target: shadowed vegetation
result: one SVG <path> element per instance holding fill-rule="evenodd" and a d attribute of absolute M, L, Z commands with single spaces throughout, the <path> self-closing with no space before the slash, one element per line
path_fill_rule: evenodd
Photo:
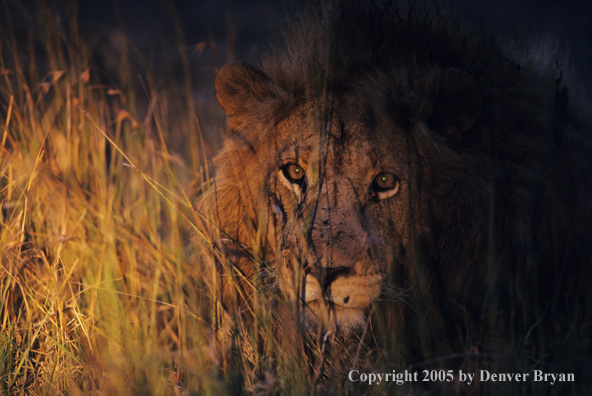
<path fill-rule="evenodd" d="M 589 325 L 575 317 L 554 367 L 528 359 L 541 351 L 515 351 L 508 342 L 489 339 L 487 354 L 466 339 L 464 354 L 450 351 L 423 361 L 407 349 L 405 336 L 420 339 L 418 349 L 428 350 L 441 341 L 415 331 L 431 329 L 433 322 L 423 310 L 403 324 L 400 307 L 421 307 L 419 299 L 396 282 L 399 274 L 392 270 L 379 298 L 370 305 L 371 317 L 361 334 L 342 335 L 320 331 L 305 332 L 291 303 L 279 297 L 273 261 L 253 229 L 250 246 L 232 246 L 232 237 L 213 226 L 214 207 L 195 208 L 194 199 L 213 185 L 207 162 L 221 139 L 206 132 L 194 95 L 196 85 L 188 57 L 213 43 L 203 43 L 188 51 L 174 9 L 169 9 L 177 47 L 171 51 L 169 42 L 154 43 L 162 58 L 157 66 L 123 34 L 114 34 L 107 52 L 92 38 L 83 38 L 79 30 L 76 2 L 44 2 L 29 11 L 3 3 L 0 24 L 0 394 L 71 395 L 310 394 L 372 394 L 449 392 L 483 393 L 521 389 L 527 394 L 551 391 L 547 384 L 524 387 L 504 383 L 498 388 L 462 387 L 456 383 L 442 391 L 437 384 L 371 387 L 346 380 L 351 369 L 381 372 L 459 367 L 470 373 L 477 367 L 514 372 L 517 366 L 565 372 L 589 363 Z M 224 280 L 249 302 L 223 306 L 219 285 Z M 237 251 L 254 266 L 253 274 L 244 274 L 232 262 Z M 535 326 L 511 344 L 528 345 L 527 337 L 543 337 Z M 505 321 L 502 310 L 491 309 L 489 323 Z M 573 296 L 583 295 L 583 284 L 573 285 Z M 514 297 L 517 304 L 537 296 L 529 295 Z M 497 289 L 491 288 L 487 297 L 495 303 Z M 582 300 L 581 317 L 590 317 Z M 500 323 L 500 329 L 512 328 L 513 323 Z M 574 384 L 574 394 L 583 389 Z"/>

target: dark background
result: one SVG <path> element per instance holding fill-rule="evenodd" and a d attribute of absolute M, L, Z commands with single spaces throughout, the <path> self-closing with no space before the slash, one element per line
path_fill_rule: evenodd
<path fill-rule="evenodd" d="M 260 47 L 268 38 L 280 32 L 284 15 L 288 15 L 298 8 L 300 1 L 288 0 L 227 0 L 223 1 L 205 0 L 175 0 L 171 1 L 139 0 L 118 0 L 80 1 L 80 24 L 84 34 L 107 34 L 114 28 L 122 29 L 141 46 L 148 46 L 157 39 L 158 34 L 172 34 L 170 10 L 175 9 L 188 45 L 206 40 L 215 40 L 220 49 L 231 50 L 235 56 L 249 57 L 254 48 Z M 481 24 L 486 28 L 519 37 L 537 37 L 551 33 L 571 48 L 574 57 L 580 64 L 592 62 L 592 52 L 589 40 L 592 36 L 592 2 L 579 0 L 556 1 L 552 0 L 440 0 L 441 3 L 454 4 L 468 19 Z M 235 48 L 224 47 L 235 44 Z"/>
<path fill-rule="evenodd" d="M 224 117 L 215 100 L 213 86 L 216 69 L 230 60 L 242 60 L 257 64 L 258 55 L 265 50 L 266 43 L 280 35 L 286 16 L 292 16 L 302 2 L 294 0 L 111 0 L 46 0 L 51 6 L 57 8 L 66 21 L 69 12 L 78 7 L 79 28 L 93 56 L 92 60 L 102 83 L 120 87 L 125 84 L 140 85 L 140 79 L 151 72 L 165 89 L 178 90 L 180 95 L 187 83 L 184 77 L 183 56 L 188 60 L 192 80 L 190 84 L 194 102 L 206 139 L 211 139 L 213 152 L 220 143 L 220 131 L 224 124 Z M 592 37 L 592 1 L 572 0 L 563 1 L 541 0 L 457 0 L 453 2 L 467 20 L 482 25 L 486 30 L 526 41 L 538 39 L 545 36 L 554 36 L 571 55 L 567 61 L 571 63 L 589 93 L 591 87 L 592 53 L 590 41 Z M 33 12 L 35 1 L 26 7 L 28 1 L 8 0 L 9 8 L 13 8 L 16 30 L 26 37 L 32 26 L 28 19 L 19 17 L 20 13 Z M 134 47 L 135 60 L 142 59 L 132 65 L 136 76 L 122 83 L 119 70 L 122 55 Z M 450 5 L 448 0 L 439 1 Z"/>
<path fill-rule="evenodd" d="M 281 34 L 283 22 L 288 15 L 292 15 L 301 2 L 292 0 L 275 1 L 271 0 L 232 0 L 220 1 L 204 0 L 150 1 L 129 0 L 125 1 L 82 1 L 80 12 L 80 26 L 83 33 L 99 47 L 107 45 L 115 32 L 123 32 L 146 57 L 150 66 L 158 69 L 164 52 L 169 50 L 168 59 L 174 64 L 180 50 L 177 44 L 181 41 L 189 59 L 194 79 L 194 96 L 203 125 L 203 132 L 215 140 L 224 123 L 224 118 L 214 99 L 213 81 L 217 68 L 231 60 L 241 60 L 256 63 L 267 42 Z M 569 61 L 589 88 L 592 53 L 590 39 L 592 35 L 592 1 L 512 0 L 456 0 L 454 4 L 466 19 L 483 26 L 486 30 L 516 38 L 520 41 L 536 40 L 546 36 L 554 36 L 571 55 Z M 107 47 L 104 56 L 109 57 Z"/>

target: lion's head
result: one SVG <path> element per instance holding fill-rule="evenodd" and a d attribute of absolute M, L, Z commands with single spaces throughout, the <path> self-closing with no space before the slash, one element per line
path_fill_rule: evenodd
<path fill-rule="evenodd" d="M 452 17 L 381 5 L 352 5 L 317 11 L 292 28 L 286 44 L 267 57 L 260 68 L 236 61 L 221 68 L 216 78 L 217 99 L 228 116 L 229 136 L 214 162 L 217 171 L 210 193 L 201 200 L 214 206 L 214 220 L 227 245 L 247 247 L 249 254 L 234 254 L 239 277 L 248 280 L 265 274 L 287 300 L 296 305 L 305 325 L 349 332 L 364 327 L 369 313 L 378 301 L 412 293 L 424 316 L 462 333 L 460 322 L 475 329 L 487 298 L 503 302 L 494 308 L 514 306 L 508 291 L 538 282 L 540 275 L 543 293 L 532 293 L 532 300 L 549 301 L 560 287 L 552 275 L 565 269 L 547 259 L 561 249 L 563 242 L 542 225 L 565 212 L 553 191 L 557 180 L 568 174 L 553 164 L 562 154 L 562 129 L 568 121 L 560 80 L 553 64 L 536 54 L 517 53 L 470 29 L 465 29 Z M 525 329 L 540 312 L 523 304 Z M 250 287 L 238 294 L 248 296 Z"/>
<path fill-rule="evenodd" d="M 442 136 L 465 131 L 473 126 L 481 111 L 479 88 L 475 80 L 465 72 L 450 68 L 429 71 L 436 81 L 426 84 L 424 103 L 415 104 L 414 114 L 403 114 L 408 108 L 387 109 L 388 103 L 374 95 L 378 92 L 392 97 L 391 93 L 377 91 L 378 87 L 360 86 L 353 80 L 350 86 L 328 87 L 321 92 L 296 97 L 258 70 L 244 63 L 231 63 L 220 69 L 216 82 L 218 100 L 229 116 L 232 137 L 217 160 L 225 176 L 233 179 L 232 186 L 226 186 L 216 194 L 230 194 L 236 201 L 232 210 L 244 211 L 240 220 L 233 216 L 223 226 L 231 236 L 234 232 L 241 243 L 252 245 L 250 241 L 264 239 L 267 248 L 275 258 L 278 284 L 283 295 L 293 301 L 301 300 L 307 323 L 320 323 L 329 328 L 339 327 L 348 330 L 361 327 L 365 322 L 367 311 L 385 288 L 388 273 L 395 264 L 407 278 L 414 271 L 433 271 L 411 267 L 421 258 L 418 252 L 425 252 L 433 242 L 432 222 L 435 215 L 447 224 L 432 201 L 458 197 L 458 191 L 441 197 L 442 189 L 453 189 L 448 180 L 433 180 L 433 159 L 425 157 L 431 150 L 430 128 L 438 127 Z M 445 119 L 438 119 L 438 107 L 449 109 Z M 450 103 L 466 97 L 471 99 L 460 103 Z M 400 81 L 403 90 L 409 81 Z"/>

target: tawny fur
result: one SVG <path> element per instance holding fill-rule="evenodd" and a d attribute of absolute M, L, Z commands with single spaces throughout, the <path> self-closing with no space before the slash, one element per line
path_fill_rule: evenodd
<path fill-rule="evenodd" d="M 534 328 L 550 340 L 558 339 L 566 330 L 556 324 L 569 317 L 580 324 L 590 320 L 590 294 L 581 279 L 590 279 L 592 205 L 588 204 L 592 177 L 589 155 L 591 151 L 590 116 L 582 109 L 590 105 L 567 84 L 574 81 L 568 66 L 549 42 L 524 49 L 487 35 L 461 22 L 453 13 L 433 7 L 417 7 L 390 2 L 336 1 L 311 8 L 288 29 L 286 41 L 271 49 L 258 70 L 236 71 L 236 79 L 226 76 L 217 82 L 218 98 L 229 115 L 229 138 L 214 160 L 215 174 L 210 190 L 200 200 L 200 209 L 210 215 L 225 242 L 220 245 L 230 251 L 229 258 L 249 280 L 258 277 L 254 260 L 280 262 L 292 259 L 296 252 L 283 253 L 281 243 L 290 239 L 283 234 L 297 231 L 289 207 L 297 202 L 268 181 L 279 171 L 281 144 L 296 144 L 305 132 L 294 127 L 316 125 L 328 125 L 328 144 L 352 154 L 347 167 L 359 167 L 354 149 L 331 136 L 336 124 L 361 125 L 362 135 L 356 130 L 346 131 L 352 139 L 377 144 L 371 132 L 376 125 L 391 125 L 392 139 L 406 143 L 392 157 L 407 158 L 407 224 L 403 227 L 391 211 L 375 209 L 396 226 L 378 226 L 377 238 L 385 251 L 401 242 L 389 238 L 408 229 L 407 246 L 395 249 L 390 263 L 374 264 L 384 276 L 385 287 L 411 287 L 416 306 L 431 316 L 435 339 L 445 334 L 473 341 L 509 315 L 518 318 L 509 330 L 522 339 Z M 475 83 L 480 106 L 475 117 L 462 113 L 474 103 L 463 103 L 470 90 L 448 93 L 449 77 L 460 70 Z M 224 288 L 229 304 L 240 303 L 233 286 Z M 274 212 L 273 199 L 282 201 L 288 220 Z M 424 355 L 435 353 L 429 341 L 422 346 Z M 331 191 L 332 173 L 320 189 Z M 409 323 L 398 321 L 402 335 L 414 332 L 404 329 Z M 229 240 L 250 247 L 247 254 Z M 351 113 L 359 114 L 357 119 L 346 120 Z M 338 158 L 337 154 L 327 154 L 325 158 Z M 461 322 L 469 328 L 458 331 Z M 316 115 L 318 120 L 300 119 Z M 375 205 L 395 205 L 384 201 Z"/>

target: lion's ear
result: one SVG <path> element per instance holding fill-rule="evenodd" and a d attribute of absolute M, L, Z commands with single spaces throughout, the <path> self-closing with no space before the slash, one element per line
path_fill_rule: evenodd
<path fill-rule="evenodd" d="M 438 79 L 439 83 L 432 101 L 432 111 L 428 119 L 428 124 L 430 129 L 440 131 L 458 140 L 461 139 L 465 131 L 469 130 L 477 121 L 481 113 L 482 101 L 482 95 L 477 81 L 471 76 L 465 72 L 457 69 L 448 68 L 442 70 Z"/>
<path fill-rule="evenodd" d="M 241 62 L 232 62 L 223 66 L 217 73 L 215 82 L 216 96 L 219 103 L 229 117 L 240 116 L 250 111 L 262 102 L 276 96 L 277 90 L 274 84 L 259 70 L 248 64 Z"/>

